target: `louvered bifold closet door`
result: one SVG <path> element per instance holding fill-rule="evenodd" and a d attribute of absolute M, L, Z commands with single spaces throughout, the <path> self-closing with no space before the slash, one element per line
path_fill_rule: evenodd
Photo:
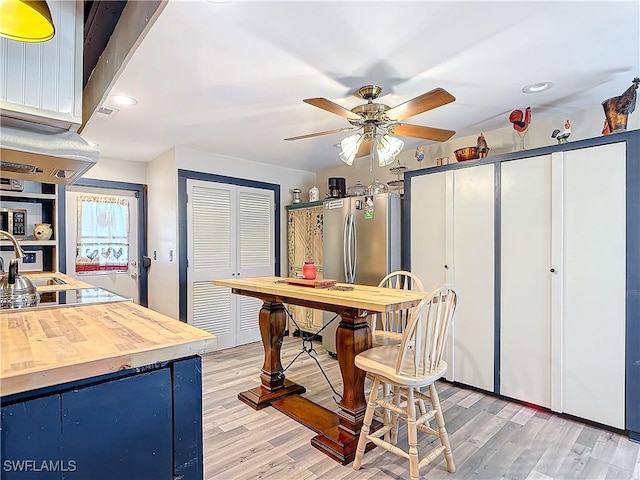
<path fill-rule="evenodd" d="M 188 198 L 188 213 L 187 230 L 188 244 L 187 253 L 188 257 L 187 282 L 188 286 L 187 305 L 188 322 L 217 336 L 218 349 L 228 348 L 236 345 L 236 320 L 237 316 L 236 299 L 229 288 L 215 286 L 211 281 L 215 279 L 230 278 L 235 275 L 237 259 L 236 255 L 237 235 L 237 228 L 235 210 L 235 186 L 195 180 L 187 180 Z"/>
<path fill-rule="evenodd" d="M 242 278 L 274 275 L 275 250 L 274 245 L 274 197 L 272 191 L 247 187 L 237 187 L 238 223 L 238 263 L 237 274 Z M 251 297 L 239 296 L 237 335 L 237 345 L 260 341 L 260 334 L 258 322 L 259 311 L 262 305 L 262 301 Z"/>

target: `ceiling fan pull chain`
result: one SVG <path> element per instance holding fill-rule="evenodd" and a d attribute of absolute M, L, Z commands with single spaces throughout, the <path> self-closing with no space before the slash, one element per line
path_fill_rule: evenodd
<path fill-rule="evenodd" d="M 374 135 L 370 142 L 370 172 L 374 171 L 373 170 L 373 165 L 374 147 L 375 135 Z"/>

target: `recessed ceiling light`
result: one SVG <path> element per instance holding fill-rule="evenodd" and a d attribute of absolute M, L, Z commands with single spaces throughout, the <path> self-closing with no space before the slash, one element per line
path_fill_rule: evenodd
<path fill-rule="evenodd" d="M 554 86 L 554 83 L 550 81 L 545 81 L 527 85 L 521 89 L 525 93 L 538 93 L 549 89 Z"/>
<path fill-rule="evenodd" d="M 137 105 L 138 101 L 131 97 L 126 96 L 122 95 L 115 95 L 111 97 L 117 104 L 125 106 L 130 106 Z"/>

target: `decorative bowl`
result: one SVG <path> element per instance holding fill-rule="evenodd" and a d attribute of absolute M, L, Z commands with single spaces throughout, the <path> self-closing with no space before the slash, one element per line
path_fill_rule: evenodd
<path fill-rule="evenodd" d="M 480 158 L 477 151 L 477 147 L 467 147 L 458 149 L 454 151 L 454 153 L 458 162 L 476 159 Z"/>

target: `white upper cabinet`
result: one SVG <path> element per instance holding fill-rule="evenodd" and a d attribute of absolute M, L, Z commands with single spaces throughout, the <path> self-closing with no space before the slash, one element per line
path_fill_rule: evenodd
<path fill-rule="evenodd" d="M 83 1 L 48 0 L 55 28 L 55 35 L 51 40 L 40 43 L 24 43 L 0 37 L 0 64 L 3 74 L 0 84 L 0 106 L 4 124 L 7 119 L 25 120 L 33 123 L 52 126 L 67 130 L 76 131 L 82 122 L 82 83 Z"/>

